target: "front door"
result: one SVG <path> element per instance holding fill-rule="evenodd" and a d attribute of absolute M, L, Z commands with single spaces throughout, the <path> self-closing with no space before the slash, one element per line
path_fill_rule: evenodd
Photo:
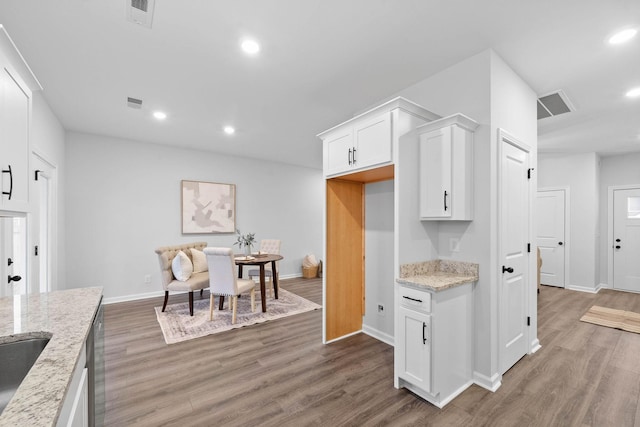
<path fill-rule="evenodd" d="M 529 216 L 530 192 L 527 176 L 529 165 L 529 152 L 522 148 L 515 142 L 503 135 L 500 140 L 499 209 L 499 242 L 500 272 L 499 335 L 500 351 L 499 356 L 501 372 L 505 372 L 528 352 L 527 317 L 527 299 L 529 280 L 527 243 L 529 242 L 530 224 Z"/>
<path fill-rule="evenodd" d="M 640 188 L 635 189 L 628 189 L 614 190 L 613 198 L 614 206 L 613 221 L 614 239 L 612 243 L 613 255 L 613 287 L 616 289 L 636 292 L 640 292 Z"/>
<path fill-rule="evenodd" d="M 565 287 L 565 255 L 566 251 L 565 228 L 565 190 L 543 190 L 537 192 L 536 204 L 537 234 L 536 243 L 540 251 L 542 262 L 540 277 L 542 284 L 561 287 Z"/>

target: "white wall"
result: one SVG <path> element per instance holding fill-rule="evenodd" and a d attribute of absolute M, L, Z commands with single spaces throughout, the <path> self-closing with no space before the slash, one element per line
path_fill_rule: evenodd
<path fill-rule="evenodd" d="M 394 285 L 395 278 L 392 260 L 394 256 L 394 180 L 365 184 L 365 260 L 365 314 L 363 318 L 363 330 L 391 344 L 393 343 L 394 331 Z M 378 313 L 378 303 L 385 307 L 382 313 Z"/>
<path fill-rule="evenodd" d="M 600 270 L 599 279 L 600 283 L 612 286 L 608 281 L 608 262 L 607 257 L 613 242 L 608 241 L 608 187 L 613 186 L 640 185 L 640 152 L 601 158 L 601 164 L 599 186 L 600 197 L 599 206 L 599 232 L 601 237 L 599 247 L 599 260 Z"/>
<path fill-rule="evenodd" d="M 154 249 L 160 246 L 205 240 L 209 245 L 233 247 L 236 235 L 181 235 L 180 180 L 195 180 L 236 184 L 236 225 L 243 233 L 256 232 L 256 239 L 277 238 L 282 239 L 281 277 L 301 275 L 301 259 L 310 252 L 320 257 L 322 245 L 322 202 L 323 180 L 321 171 L 288 165 L 106 137 L 69 132 L 67 136 L 66 178 L 67 248 L 67 287 L 103 286 L 105 298 L 115 300 L 147 296 L 161 292 L 158 262 Z M 143 282 L 147 273 L 152 277 L 150 285 Z"/>
<path fill-rule="evenodd" d="M 32 152 L 44 159 L 54 166 L 54 182 L 57 186 L 54 191 L 54 222 L 51 232 L 55 247 L 51 254 L 52 268 L 51 284 L 53 289 L 64 288 L 66 274 L 64 266 L 65 262 L 65 223 L 64 198 L 65 191 L 63 183 L 63 177 L 65 169 L 65 132 L 62 126 L 48 105 L 41 92 L 34 92 L 32 100 L 32 110 L 30 139 Z M 37 201 L 31 200 L 32 204 Z"/>
<path fill-rule="evenodd" d="M 564 186 L 570 188 L 570 213 L 569 224 L 570 228 L 569 257 L 569 282 L 567 287 L 591 291 L 595 290 L 600 281 L 597 265 L 600 259 L 598 243 L 599 239 L 598 211 L 599 203 L 598 179 L 599 159 L 595 153 L 585 153 L 572 155 L 544 155 L 539 158 L 537 175 L 539 188 Z"/>
<path fill-rule="evenodd" d="M 437 257 L 479 263 L 479 279 L 474 289 L 476 347 L 475 352 L 474 369 L 477 375 L 488 382 L 495 379 L 498 371 L 498 327 L 497 286 L 498 280 L 496 276 L 497 254 L 493 252 L 497 230 L 497 128 L 502 128 L 531 146 L 535 153 L 537 146 L 537 134 L 535 104 L 536 95 L 520 77 L 514 72 L 493 51 L 487 50 L 478 54 L 395 94 L 403 96 L 442 116 L 461 112 L 480 123 L 474 135 L 474 220 L 470 222 L 440 222 L 436 225 L 428 225 L 426 230 L 419 235 L 424 239 L 433 239 L 433 235 L 437 234 L 437 242 L 425 245 L 423 261 Z M 451 238 L 459 239 L 459 252 L 452 252 L 448 249 Z M 401 252 L 400 263 L 406 263 L 409 256 L 403 250 L 401 241 Z M 406 171 L 403 164 L 398 176 Z M 411 242 L 411 247 L 420 247 L 416 242 Z M 413 214 L 419 224 L 417 210 Z M 535 168 L 535 154 L 531 160 Z M 417 198 L 417 179 L 415 193 Z M 400 226 L 409 229 L 407 225 Z"/>

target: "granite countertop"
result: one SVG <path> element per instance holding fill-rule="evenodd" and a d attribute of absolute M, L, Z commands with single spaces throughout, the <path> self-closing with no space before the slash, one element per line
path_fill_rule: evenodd
<path fill-rule="evenodd" d="M 23 381 L 8 405 L 0 415 L 0 426 L 52 426 L 56 424 L 75 367 L 91 327 L 93 318 L 102 296 L 102 287 L 63 290 L 25 296 L 6 297 L 0 298 L 0 343 L 12 342 L 32 337 L 50 337 L 50 340 Z"/>
<path fill-rule="evenodd" d="M 474 263 L 448 260 L 434 260 L 417 263 L 403 264 L 400 268 L 400 278 L 396 279 L 397 283 L 420 289 L 433 291 L 437 292 L 457 286 L 476 281 L 478 280 L 478 271 L 479 265 Z"/>

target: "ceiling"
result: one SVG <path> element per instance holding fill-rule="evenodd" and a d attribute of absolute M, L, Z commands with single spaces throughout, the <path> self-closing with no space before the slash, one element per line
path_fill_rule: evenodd
<path fill-rule="evenodd" d="M 562 88 L 577 111 L 539 121 L 539 151 L 564 153 L 595 152 L 606 155 L 640 151 L 640 98 L 625 98 L 626 91 L 640 85 L 640 34 L 624 45 L 611 46 L 605 41 L 614 31 L 627 27 L 640 28 L 640 0 L 547 0 L 529 1 L 489 0 L 278 0 L 266 1 L 156 0 L 152 30 L 125 20 L 127 0 L 1 0 L 0 20 L 44 87 L 43 96 L 67 130 L 259 158 L 317 168 L 321 167 L 321 144 L 315 135 L 345 120 L 360 110 L 485 49 L 493 48 L 540 96 Z M 239 49 L 240 40 L 248 36 L 260 41 L 261 51 L 251 58 Z M 127 108 L 127 96 L 144 100 L 142 110 Z M 169 117 L 161 123 L 150 116 L 153 110 L 164 110 Z M 224 125 L 235 125 L 236 133 L 230 136 L 221 131 Z"/>

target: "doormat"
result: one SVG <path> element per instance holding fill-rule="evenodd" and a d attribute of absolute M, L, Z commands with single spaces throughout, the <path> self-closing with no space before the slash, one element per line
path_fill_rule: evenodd
<path fill-rule="evenodd" d="M 622 310 L 612 309 L 594 305 L 581 317 L 581 321 L 608 327 L 636 333 L 640 333 L 640 313 L 638 313 Z"/>
<path fill-rule="evenodd" d="M 209 321 L 209 298 L 194 301 L 194 316 L 190 316 L 188 302 L 168 305 L 163 313 L 161 307 L 155 307 L 157 318 L 167 344 L 172 344 L 217 333 L 256 324 L 305 312 L 320 309 L 321 306 L 283 289 L 278 289 L 279 299 L 267 298 L 267 313 L 262 313 L 261 308 L 260 292 L 256 292 L 256 312 L 251 312 L 249 296 L 245 295 L 238 299 L 237 318 L 236 324 L 231 324 L 232 312 L 228 307 L 230 298 L 225 298 L 225 310 L 218 311 L 218 297 L 215 298 L 216 306 L 214 312 L 214 321 Z"/>

